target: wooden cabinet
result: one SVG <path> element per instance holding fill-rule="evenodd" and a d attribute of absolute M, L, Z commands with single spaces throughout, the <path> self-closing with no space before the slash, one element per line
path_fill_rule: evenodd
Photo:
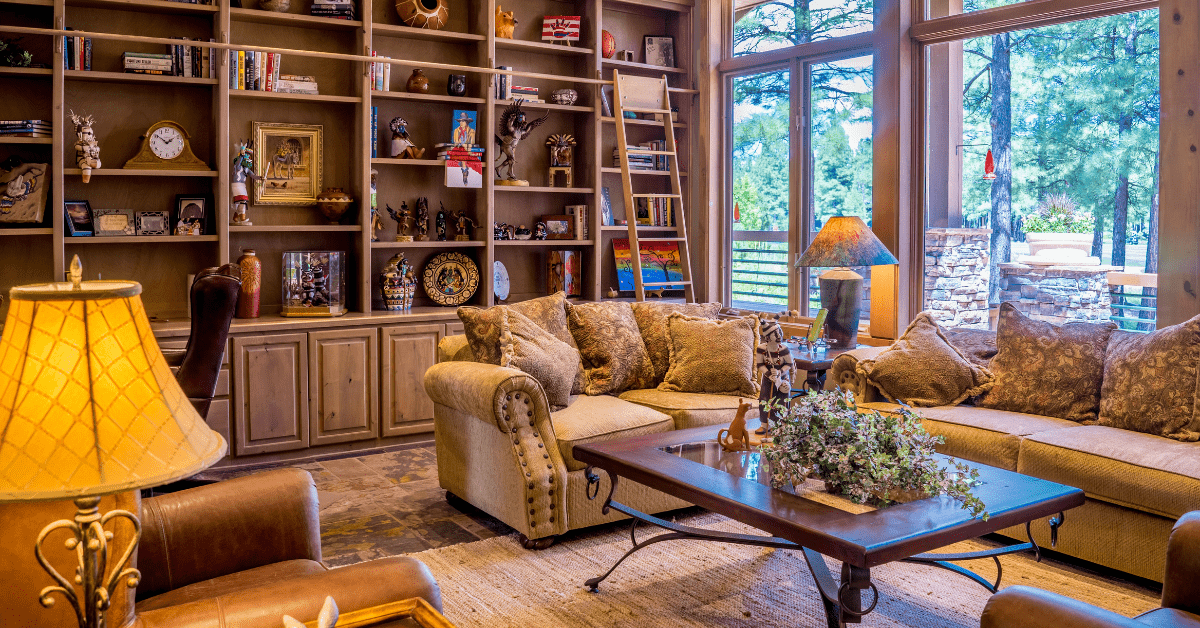
<path fill-rule="evenodd" d="M 234 383 L 234 454 L 238 456 L 301 449 L 309 446 L 309 386 L 307 333 L 234 337 L 232 363 Z"/>
<path fill-rule="evenodd" d="M 374 328 L 312 332 L 308 333 L 310 409 L 310 444 L 317 445 L 371 439 L 377 436 L 379 420 L 379 387 L 378 330 Z"/>
<path fill-rule="evenodd" d="M 465 333 L 465 327 L 461 321 L 453 321 L 445 324 L 445 332 L 446 336 L 460 335 Z"/>
<path fill-rule="evenodd" d="M 382 436 L 395 436 L 433 432 L 433 404 L 425 392 L 423 383 L 425 371 L 436 362 L 437 346 L 443 336 L 445 327 L 441 324 L 421 324 L 381 328 L 383 346 L 381 364 L 383 421 Z"/>

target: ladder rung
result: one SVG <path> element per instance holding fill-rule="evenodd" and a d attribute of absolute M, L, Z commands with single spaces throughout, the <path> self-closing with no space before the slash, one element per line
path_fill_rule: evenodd
<path fill-rule="evenodd" d="M 654 238 L 638 238 L 638 242 L 682 242 L 686 241 L 686 238 L 680 237 L 656 237 Z"/>
<path fill-rule="evenodd" d="M 677 154 L 672 151 L 661 151 L 646 149 L 637 149 L 629 148 L 625 150 L 627 154 L 663 155 L 674 156 Z"/>
<path fill-rule="evenodd" d="M 631 195 L 634 198 L 681 198 L 681 195 L 672 193 L 636 193 Z"/>
<path fill-rule="evenodd" d="M 636 108 L 628 107 L 620 107 L 620 110 L 624 112 L 629 112 L 647 114 L 658 114 L 669 115 L 673 112 L 669 109 Z"/>
<path fill-rule="evenodd" d="M 682 285 L 692 285 L 692 281 L 679 280 L 675 281 L 655 282 L 644 282 L 642 287 L 660 287 Z"/>

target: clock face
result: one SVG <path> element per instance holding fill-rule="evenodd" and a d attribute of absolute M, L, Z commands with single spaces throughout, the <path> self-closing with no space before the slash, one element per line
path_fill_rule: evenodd
<path fill-rule="evenodd" d="M 183 136 L 175 127 L 166 126 L 156 129 L 149 138 L 150 149 L 156 157 L 166 160 L 174 159 L 181 155 L 185 146 L 185 141 Z"/>

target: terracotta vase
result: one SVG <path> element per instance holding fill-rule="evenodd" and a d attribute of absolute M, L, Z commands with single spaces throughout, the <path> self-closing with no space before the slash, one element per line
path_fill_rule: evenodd
<path fill-rule="evenodd" d="M 241 282 L 235 315 L 239 318 L 259 318 L 261 291 L 262 267 L 261 261 L 256 255 L 253 249 L 245 249 L 242 256 L 238 258 L 237 262 L 241 275 Z"/>
<path fill-rule="evenodd" d="M 420 69 L 414 69 L 406 84 L 406 90 L 410 93 L 428 93 L 429 89 L 429 82 L 427 78 Z"/>
<path fill-rule="evenodd" d="M 324 190 L 317 198 L 317 202 L 318 208 L 321 212 L 330 222 L 333 225 L 339 224 L 341 218 L 349 208 L 354 199 L 341 188 L 337 187 L 331 187 Z"/>
<path fill-rule="evenodd" d="M 449 7 L 446 0 L 397 0 L 395 4 L 399 17 L 404 24 L 411 27 L 435 30 L 443 28 L 447 24 Z"/>

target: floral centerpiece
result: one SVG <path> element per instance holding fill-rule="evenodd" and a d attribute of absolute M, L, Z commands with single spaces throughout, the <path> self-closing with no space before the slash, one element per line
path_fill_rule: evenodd
<path fill-rule="evenodd" d="M 1034 214 L 1025 219 L 1024 228 L 1025 232 L 1048 233 L 1062 233 L 1091 234 L 1094 228 L 1094 217 L 1081 210 L 1076 203 L 1065 194 L 1050 194 L 1041 200 L 1035 210 Z"/>
<path fill-rule="evenodd" d="M 856 503 L 882 506 L 942 494 L 952 497 L 970 511 L 973 517 L 988 518 L 985 504 L 970 491 L 979 473 L 962 462 L 952 460 L 948 466 L 935 456 L 935 446 L 944 442 L 944 437 L 927 434 L 918 416 L 903 406 L 896 415 L 858 409 L 852 393 L 825 391 L 795 399 L 790 408 L 774 407 L 771 434 L 773 443 L 761 451 L 769 463 L 774 485 L 802 482 L 805 477 L 817 477 L 825 482 L 828 491 L 844 495 Z"/>

